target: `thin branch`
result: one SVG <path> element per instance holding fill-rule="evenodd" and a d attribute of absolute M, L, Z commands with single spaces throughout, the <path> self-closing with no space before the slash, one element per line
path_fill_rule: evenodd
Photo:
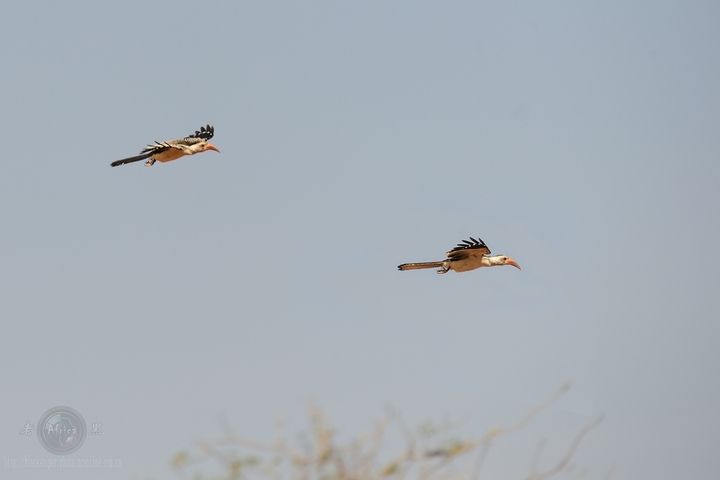
<path fill-rule="evenodd" d="M 562 386 L 553 394 L 534 408 L 522 419 L 514 425 L 511 426 L 504 429 L 503 434 L 512 433 L 523 427 L 528 423 L 540 412 L 546 409 L 555 402 L 571 388 L 571 383 L 567 383 Z"/>
<path fill-rule="evenodd" d="M 561 471 L 568 463 L 574 454 L 575 451 L 585 434 L 600 424 L 603 420 L 603 416 L 601 416 L 581 429 L 570 446 L 564 457 L 551 469 L 545 472 L 532 472 L 525 480 L 541 480 L 549 477 Z"/>

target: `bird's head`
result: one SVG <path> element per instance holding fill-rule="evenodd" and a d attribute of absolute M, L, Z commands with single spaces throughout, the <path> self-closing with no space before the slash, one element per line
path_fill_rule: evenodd
<path fill-rule="evenodd" d="M 203 151 L 213 150 L 219 153 L 220 153 L 220 150 L 210 143 L 206 143 L 203 148 Z"/>
<path fill-rule="evenodd" d="M 504 255 L 498 255 L 493 257 L 489 257 L 490 262 L 491 266 L 495 266 L 510 265 L 515 267 L 521 269 L 520 265 L 516 261 L 509 257 Z"/>

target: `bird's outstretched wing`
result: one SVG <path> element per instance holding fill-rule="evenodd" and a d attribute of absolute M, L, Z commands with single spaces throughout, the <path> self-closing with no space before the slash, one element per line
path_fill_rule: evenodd
<path fill-rule="evenodd" d="M 475 239 L 469 236 L 469 240 L 464 240 L 451 250 L 446 253 L 447 257 L 453 260 L 459 260 L 472 257 L 481 257 L 484 255 L 489 255 L 491 252 L 485 243 L 480 239 Z"/>
<path fill-rule="evenodd" d="M 207 125 L 206 127 L 202 127 L 193 134 L 180 139 L 162 142 L 156 142 L 144 148 L 140 153 L 143 154 L 150 153 L 154 154 L 163 152 L 171 148 L 175 148 L 181 150 L 186 147 L 202 142 L 206 142 L 214 136 L 214 127 Z"/>
<path fill-rule="evenodd" d="M 208 124 L 205 128 L 201 126 L 200 130 L 195 132 L 196 133 L 185 138 L 198 138 L 202 139 L 206 141 L 210 139 L 214 136 L 214 127 Z"/>

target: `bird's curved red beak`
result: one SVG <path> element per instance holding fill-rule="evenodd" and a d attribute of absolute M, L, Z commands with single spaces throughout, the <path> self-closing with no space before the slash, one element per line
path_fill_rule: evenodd
<path fill-rule="evenodd" d="M 220 150 L 213 145 L 208 143 L 205 147 L 205 151 L 209 150 L 213 150 L 219 153 L 220 153 Z"/>
<path fill-rule="evenodd" d="M 507 265 L 511 265 L 521 270 L 521 268 L 519 264 L 514 260 L 510 258 L 508 258 L 508 260 L 504 263 Z"/>

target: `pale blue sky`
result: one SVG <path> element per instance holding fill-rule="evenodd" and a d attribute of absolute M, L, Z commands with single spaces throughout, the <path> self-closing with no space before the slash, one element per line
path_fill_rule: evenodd
<path fill-rule="evenodd" d="M 0 314 L 3 321 L 0 450 L 5 458 L 48 457 L 36 438 L 17 435 L 22 426 L 58 404 L 76 408 L 88 423 L 103 422 L 103 436 L 88 438 L 76 457 L 121 458 L 123 468 L 101 472 L 104 479 L 175 478 L 168 462 L 175 452 L 221 434 L 216 418 L 221 413 L 246 437 L 270 438 L 276 417 L 301 422 L 307 403 L 321 404 L 344 434 L 359 433 L 393 404 L 412 423 L 448 415 L 470 419 L 471 433 L 511 422 L 568 380 L 575 385 L 568 395 L 487 465 L 488 478 L 509 478 L 526 471 L 534 443 L 547 436 L 559 450 L 582 425 L 604 412 L 607 420 L 588 436 L 576 458 L 597 479 L 615 464 L 614 479 L 720 478 L 720 316 L 718 258 L 720 203 L 720 6 L 715 2 L 216 2 L 127 2 L 115 7 L 95 2 L 29 2 L 0 5 L 0 136 L 3 172 L 0 176 Z M 494 252 L 510 255 L 523 266 L 440 276 L 431 271 L 397 272 L 399 262 L 439 260 L 446 250 L 467 236 L 482 237 Z M 149 142 L 183 137 L 209 122 L 216 127 L 213 143 L 221 150 L 146 169 L 139 163 L 110 169 L 109 162 L 135 154 Z M 2 467 L 0 478 L 98 478 L 98 473 L 26 469 L 19 474 Z"/>

